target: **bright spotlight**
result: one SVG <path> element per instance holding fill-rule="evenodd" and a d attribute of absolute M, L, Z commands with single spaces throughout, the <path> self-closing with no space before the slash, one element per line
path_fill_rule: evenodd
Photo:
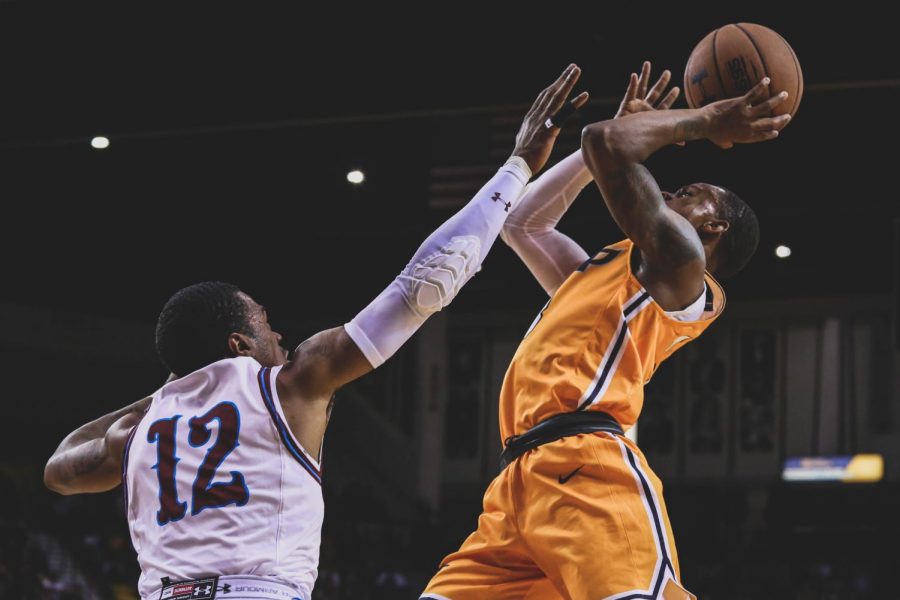
<path fill-rule="evenodd" d="M 91 141 L 91 146 L 96 149 L 103 149 L 107 148 L 110 144 L 109 138 L 102 136 L 95 136 Z"/>

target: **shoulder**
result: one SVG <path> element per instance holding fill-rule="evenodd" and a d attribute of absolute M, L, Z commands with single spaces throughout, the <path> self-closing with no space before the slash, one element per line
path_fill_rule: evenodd
<path fill-rule="evenodd" d="M 206 387 L 213 383 L 221 383 L 226 381 L 243 379 L 247 377 L 256 377 L 263 367 L 258 361 L 251 357 L 242 356 L 233 358 L 222 359 L 164 384 L 155 394 L 155 396 L 164 396 L 174 393 L 181 393 Z"/>
<path fill-rule="evenodd" d="M 289 362 L 285 364 L 278 374 L 278 382 L 290 397 L 314 400 L 329 400 L 335 391 L 343 385 L 369 371 L 373 368 L 354 341 L 350 337 L 344 327 L 341 326 L 319 332 L 306 340 L 295 350 Z"/>

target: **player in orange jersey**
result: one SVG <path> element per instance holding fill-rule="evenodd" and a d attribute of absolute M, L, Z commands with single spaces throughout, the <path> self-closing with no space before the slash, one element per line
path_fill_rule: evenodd
<path fill-rule="evenodd" d="M 487 489 L 478 526 L 458 551 L 446 557 L 421 598 L 444 600 L 494 599 L 693 599 L 681 585 L 677 556 L 659 481 L 637 446 L 623 434 L 636 423 L 643 403 L 643 388 L 663 360 L 705 330 L 721 314 L 725 303 L 724 291 L 710 273 L 727 277 L 739 271 L 750 259 L 758 243 L 758 222 L 751 208 L 727 189 L 706 183 L 689 184 L 672 193 L 663 192 L 642 162 L 664 146 L 706 138 L 723 147 L 773 139 L 790 118 L 766 116 L 787 97 L 782 93 L 769 98 L 766 79 L 742 97 L 720 101 L 699 109 L 667 110 L 679 92 L 676 87 L 663 96 L 671 74 L 667 72 L 649 90 L 650 64 L 645 62 L 640 76 L 633 75 L 616 119 L 591 124 L 583 130 L 581 151 L 561 161 L 530 186 L 502 232 L 551 297 L 522 341 L 505 376 L 500 399 L 500 428 L 505 447 L 501 458 L 502 470 Z M 628 238 L 590 256 L 554 227 L 567 207 L 592 177 L 597 183 L 612 216 Z"/>

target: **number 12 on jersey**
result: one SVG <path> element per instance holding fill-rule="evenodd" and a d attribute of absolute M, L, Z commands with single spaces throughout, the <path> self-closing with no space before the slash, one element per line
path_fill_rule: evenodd
<path fill-rule="evenodd" d="M 207 452 L 197 472 L 192 486 L 191 515 L 196 515 L 205 509 L 221 507 L 232 504 L 243 506 L 249 501 L 250 493 L 243 476 L 239 471 L 230 471 L 231 482 L 212 483 L 218 469 L 229 454 L 239 446 L 240 414 L 235 404 L 231 402 L 221 402 L 202 415 L 188 419 L 188 443 L 195 448 L 203 446 L 209 442 L 212 433 L 209 424 L 214 420 L 218 420 L 218 433 L 216 439 Z M 176 434 L 181 414 L 153 422 L 148 429 L 147 442 L 157 445 L 157 463 L 152 467 L 158 473 L 160 508 L 157 514 L 157 521 L 160 526 L 182 519 L 186 515 L 187 503 L 179 500 L 176 485 L 176 470 L 179 460 L 176 445 Z"/>

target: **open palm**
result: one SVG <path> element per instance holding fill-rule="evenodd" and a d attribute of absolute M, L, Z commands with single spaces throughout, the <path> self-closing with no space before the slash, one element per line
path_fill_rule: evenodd
<path fill-rule="evenodd" d="M 635 72 L 631 74 L 628 87 L 625 95 L 614 118 L 618 118 L 641 112 L 656 110 L 665 110 L 670 108 L 677 98 L 680 92 L 679 87 L 674 87 L 663 96 L 663 92 L 670 82 L 671 74 L 670 70 L 665 70 L 655 84 L 648 89 L 650 77 L 651 63 L 645 60 L 639 77 Z"/>

